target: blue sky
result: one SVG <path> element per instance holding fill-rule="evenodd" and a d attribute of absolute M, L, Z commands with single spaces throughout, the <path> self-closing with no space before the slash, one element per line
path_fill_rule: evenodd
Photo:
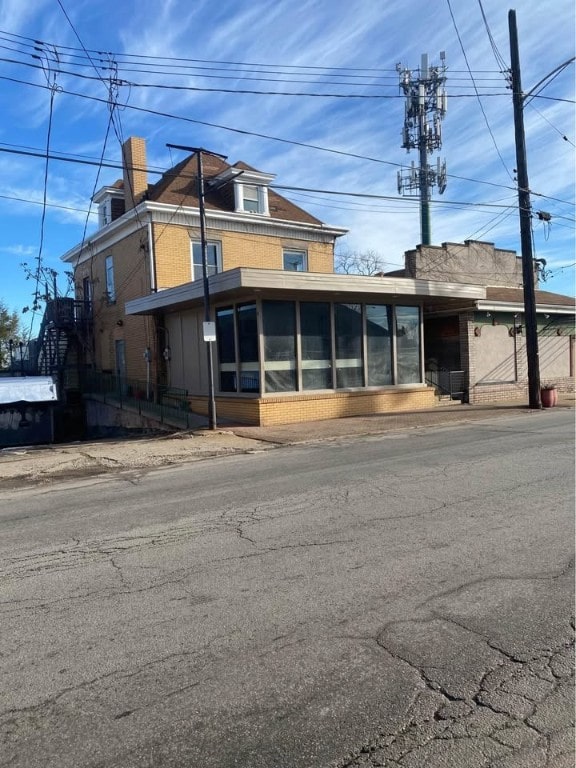
<path fill-rule="evenodd" d="M 96 216 L 87 216 L 92 191 L 119 178 L 119 171 L 87 163 L 46 160 L 20 152 L 50 152 L 76 160 L 118 162 L 120 140 L 136 134 L 147 138 L 149 165 L 163 170 L 183 158 L 165 148 L 167 143 L 202 146 L 276 175 L 276 184 L 320 191 L 290 191 L 283 194 L 329 224 L 350 229 L 338 247 L 353 251 L 376 251 L 390 270 L 403 264 L 403 253 L 421 240 L 417 200 L 397 196 L 397 169 L 418 157 L 400 148 L 405 103 L 399 92 L 396 63 L 417 71 L 422 52 L 438 65 L 440 51 L 446 51 L 448 104 L 441 154 L 447 163 L 448 185 L 443 197 L 435 194 L 432 209 L 432 242 L 485 239 L 505 248 L 520 249 L 514 173 L 516 167 L 512 102 L 497 54 L 509 63 L 508 9 L 498 0 L 302 0 L 298 4 L 285 0 L 99 0 L 0 0 L 0 108 L 4 118 L 0 127 L 0 298 L 16 311 L 31 304 L 35 281 L 26 279 L 23 261 L 34 267 L 40 254 L 44 266 L 64 272 L 59 257 L 95 228 Z M 551 214 L 550 223 L 534 218 L 535 257 L 546 259 L 548 278 L 542 288 L 569 295 L 574 292 L 574 142 L 574 63 L 555 75 L 525 108 L 528 165 L 533 209 Z M 572 0 L 517 0 L 516 6 L 524 92 L 574 56 L 574 5 Z M 110 126 L 109 91 L 104 82 L 114 71 L 121 83 L 114 94 L 120 105 Z M 353 194 L 377 195 L 380 199 L 357 197 Z M 33 315 L 23 317 L 27 327 Z"/>

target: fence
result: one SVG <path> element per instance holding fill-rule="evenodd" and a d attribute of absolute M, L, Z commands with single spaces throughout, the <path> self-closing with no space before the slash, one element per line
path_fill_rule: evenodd
<path fill-rule="evenodd" d="M 83 376 L 82 391 L 84 395 L 121 409 L 125 409 L 153 419 L 163 424 L 185 428 L 190 428 L 199 417 L 190 411 L 187 390 L 162 385 L 156 386 L 149 382 L 140 380 L 129 379 L 112 374 L 108 374 L 94 371 L 86 371 Z"/>

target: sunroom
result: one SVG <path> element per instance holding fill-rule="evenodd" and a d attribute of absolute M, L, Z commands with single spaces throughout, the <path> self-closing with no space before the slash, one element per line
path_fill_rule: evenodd
<path fill-rule="evenodd" d="M 423 318 L 425 309 L 438 302 L 459 307 L 485 297 L 484 287 L 399 278 L 371 277 L 239 268 L 210 277 L 210 316 L 215 325 L 215 340 L 212 344 L 212 376 L 218 417 L 254 424 L 274 424 L 430 407 L 435 404 L 435 392 L 424 380 Z M 205 310 L 203 285 L 189 283 L 127 303 L 126 314 L 153 315 L 163 336 L 157 352 L 166 362 L 167 385 L 187 390 L 192 411 L 207 413 L 210 375 L 203 332 Z"/>

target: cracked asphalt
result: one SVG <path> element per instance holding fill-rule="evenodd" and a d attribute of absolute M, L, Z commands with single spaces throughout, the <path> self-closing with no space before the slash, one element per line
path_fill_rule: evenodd
<path fill-rule="evenodd" d="M 270 450 L 252 450 L 174 466 L 139 469 L 0 489 L 0 765 L 12 768 L 300 768 L 566 768 L 574 763 L 574 414 L 558 411 L 483 420 L 477 423 L 349 437 Z"/>

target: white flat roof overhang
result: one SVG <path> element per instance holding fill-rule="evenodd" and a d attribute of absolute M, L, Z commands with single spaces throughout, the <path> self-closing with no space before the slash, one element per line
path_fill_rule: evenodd
<path fill-rule="evenodd" d="M 393 277 L 370 277 L 329 273 L 289 272 L 282 270 L 238 268 L 209 277 L 211 302 L 219 302 L 266 293 L 266 297 L 299 298 L 307 300 L 332 300 L 354 302 L 409 301 L 413 303 L 425 302 L 427 306 L 437 302 L 444 305 L 455 300 L 459 306 L 466 302 L 473 310 L 475 302 L 486 298 L 486 289 L 482 286 Z M 126 303 L 126 315 L 145 315 L 189 309 L 203 304 L 204 294 L 202 281 L 188 283 L 139 298 Z"/>
<path fill-rule="evenodd" d="M 524 303 L 488 301 L 478 301 L 475 308 L 479 311 L 515 313 L 524 313 Z M 536 303 L 536 309 L 537 313 L 575 315 L 575 307 L 571 307 L 567 305 L 552 304 L 546 303 Z"/>

